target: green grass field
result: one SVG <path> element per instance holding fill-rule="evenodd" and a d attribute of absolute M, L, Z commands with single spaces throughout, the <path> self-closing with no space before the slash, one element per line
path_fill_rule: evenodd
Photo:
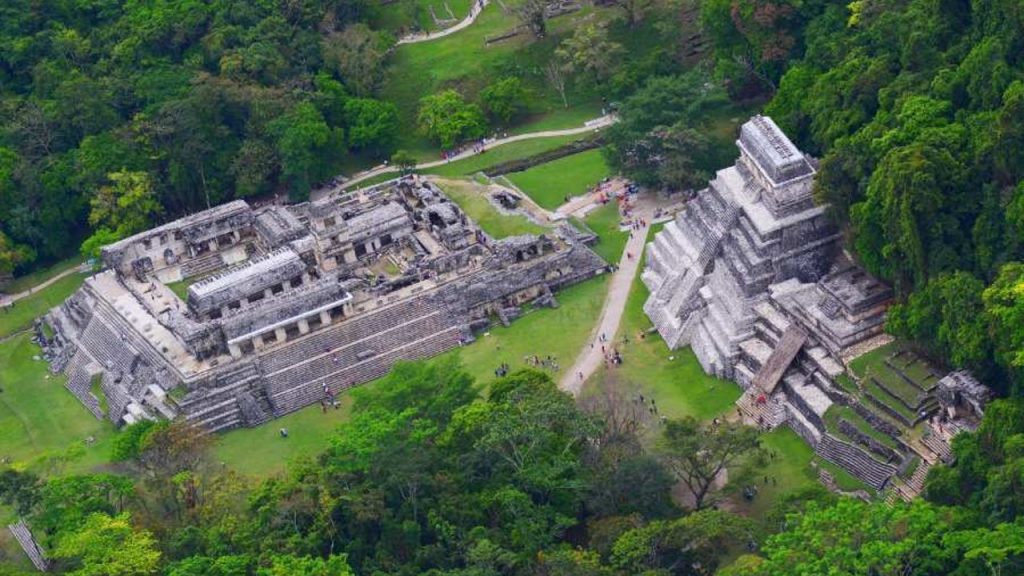
<path fill-rule="evenodd" d="M 384 5 L 377 5 L 371 8 L 371 23 L 373 28 L 387 30 L 399 36 L 414 30 L 424 30 L 435 31 L 441 29 L 435 22 L 430 11 L 431 6 L 438 18 L 445 19 L 454 16 L 457 21 L 463 19 L 468 15 L 472 0 L 400 0 Z M 451 14 L 447 11 L 446 6 L 451 9 Z"/>
<path fill-rule="evenodd" d="M 765 466 L 753 470 L 746 482 L 757 487 L 758 493 L 753 500 L 749 501 L 742 497 L 742 479 L 731 488 L 730 508 L 739 513 L 755 518 L 761 518 L 782 495 L 803 489 L 818 482 L 815 474 L 810 464 L 814 457 L 813 449 L 798 435 L 786 426 L 761 435 L 761 445 L 764 450 L 774 454 L 774 458 L 769 458 Z M 768 477 L 768 483 L 763 480 Z"/>
<path fill-rule="evenodd" d="M 324 414 L 319 404 L 315 404 L 257 427 L 237 429 L 220 435 L 213 451 L 213 457 L 239 473 L 258 478 L 271 476 L 283 472 L 291 462 L 301 458 L 314 456 L 327 447 L 329 437 L 336 431 L 337 427 L 349 417 L 352 400 L 349 394 L 341 394 L 339 410 L 331 409 Z M 281 438 L 279 432 L 280 428 L 288 428 L 289 438 Z M 372 382 L 363 386 L 373 386 Z"/>
<path fill-rule="evenodd" d="M 179 298 L 184 301 L 187 300 L 188 294 L 188 287 L 195 281 L 191 279 L 186 279 L 166 284 L 166 287 L 172 291 Z"/>
<path fill-rule="evenodd" d="M 5 286 L 3 292 L 10 294 L 14 294 L 35 286 L 69 269 L 79 266 L 83 261 L 83 257 L 77 256 L 56 263 L 25 275 L 17 277 Z"/>
<path fill-rule="evenodd" d="M 609 263 L 615 264 L 619 262 L 628 239 L 628 231 L 621 231 L 619 226 L 620 216 L 617 204 L 612 201 L 607 204 L 593 210 L 585 217 L 584 222 L 599 237 L 599 241 L 594 247 L 594 251 Z"/>
<path fill-rule="evenodd" d="M 523 234 L 542 234 L 547 230 L 523 216 L 516 215 L 512 216 L 503 214 L 496 209 L 484 195 L 488 188 L 467 180 L 445 180 L 437 182 L 447 195 L 482 229 L 488 234 L 497 239 Z"/>
<path fill-rule="evenodd" d="M 477 341 L 470 345 L 448 353 L 459 355 L 466 370 L 481 383 L 494 379 L 494 370 L 503 362 L 507 362 L 513 369 L 526 366 L 524 358 L 529 355 L 537 355 L 543 358 L 551 354 L 560 365 L 560 372 L 549 371 L 553 379 L 558 380 L 563 372 L 570 369 L 577 356 L 586 344 L 592 329 L 600 315 L 608 285 L 609 276 L 603 275 L 560 291 L 556 296 L 560 307 L 552 309 L 546 308 L 535 310 L 512 322 L 509 327 L 496 326 L 484 334 L 478 335 Z"/>
<path fill-rule="evenodd" d="M 561 147 L 581 138 L 580 134 L 579 135 L 559 136 L 532 138 L 509 143 L 486 151 L 482 154 L 423 170 L 422 173 L 443 176 L 457 176 L 473 174 L 479 172 L 508 161 L 521 159 Z M 435 160 L 437 156 L 431 156 L 426 160 Z"/>
<path fill-rule="evenodd" d="M 58 305 L 80 287 L 87 275 L 79 273 L 75 273 L 59 280 L 38 293 L 34 293 L 15 302 L 14 307 L 0 312 L 0 338 L 31 327 L 34 320 L 44 314 L 51 308 Z"/>
<path fill-rule="evenodd" d="M 569 91 L 570 108 L 563 107 L 559 97 L 546 85 L 541 68 L 551 57 L 558 44 L 585 18 L 592 18 L 595 12 L 604 17 L 611 13 L 606 9 L 585 8 L 576 13 L 549 20 L 546 38 L 537 40 L 526 34 L 488 45 L 484 40 L 515 28 L 519 23 L 514 15 L 505 13 L 497 3 L 487 6 L 471 27 L 438 40 L 398 46 L 390 58 L 388 72 L 380 95 L 385 99 L 394 102 L 399 108 L 403 125 L 414 126 L 419 100 L 426 95 L 448 88 L 456 88 L 469 99 L 475 99 L 479 91 L 496 78 L 507 75 L 521 76 L 532 95 L 532 112 L 516 126 L 517 130 L 534 131 L 533 124 L 549 129 L 579 126 L 583 120 L 576 106 L 585 105 L 588 113 L 594 113 L 596 96 Z M 427 154 L 434 156 L 437 147 L 413 130 L 406 130 L 400 137 L 399 147 L 418 155 Z"/>
<path fill-rule="evenodd" d="M 549 210 L 554 210 L 564 203 L 567 197 L 582 195 L 611 173 L 600 149 L 593 149 L 536 166 L 524 171 L 506 175 L 509 180 L 541 206 Z"/>
<path fill-rule="evenodd" d="M 623 355 L 624 361 L 620 366 L 602 371 L 595 375 L 595 382 L 588 382 L 587 387 L 592 390 L 602 386 L 613 386 L 628 396 L 641 393 L 656 400 L 660 414 L 670 418 L 689 416 L 705 420 L 728 413 L 742 390 L 733 383 L 706 375 L 689 347 L 671 352 L 657 333 L 648 334 L 642 340 L 639 336 L 652 326 L 642 308 L 649 292 L 638 276 L 634 281 L 618 332 L 612 342 Z M 624 343 L 623 337 L 628 337 L 628 343 Z"/>
<path fill-rule="evenodd" d="M 14 463 L 44 469 L 51 464 L 46 461 L 62 453 L 73 455 L 67 466 L 67 471 L 84 471 L 108 461 L 110 453 L 110 444 L 115 433 L 112 425 L 98 420 L 83 407 L 64 387 L 65 377 L 50 375 L 45 361 L 32 359 L 41 352 L 27 333 L 0 343 L 0 421 L 0 457 L 10 458 Z M 85 441 L 88 436 L 95 438 L 95 442 L 88 446 Z"/>

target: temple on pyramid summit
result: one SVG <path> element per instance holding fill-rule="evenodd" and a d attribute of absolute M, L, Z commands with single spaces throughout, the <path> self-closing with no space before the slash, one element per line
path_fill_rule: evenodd
<path fill-rule="evenodd" d="M 690 345 L 706 373 L 736 381 L 745 391 L 736 404 L 745 420 L 768 430 L 786 423 L 816 449 L 816 453 L 879 491 L 896 482 L 894 492 L 905 499 L 919 492 L 929 465 L 949 456 L 948 441 L 957 430 L 975 425 L 990 393 L 965 371 L 944 375 L 907 350 L 887 351 L 876 372 L 857 378 L 846 369 L 850 360 L 893 340 L 883 333 L 885 313 L 892 296 L 890 289 L 857 266 L 841 249 L 839 231 L 811 194 L 816 162 L 799 150 L 770 118 L 757 115 L 742 126 L 737 144 L 740 154 L 734 165 L 721 170 L 648 245 L 643 280 L 651 293 L 643 308 L 671 350 Z M 901 471 L 908 479 L 894 480 Z"/>

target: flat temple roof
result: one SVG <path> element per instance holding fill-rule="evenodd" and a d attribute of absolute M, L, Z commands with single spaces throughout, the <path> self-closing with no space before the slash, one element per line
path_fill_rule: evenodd
<path fill-rule="evenodd" d="M 296 263 L 303 267 L 301 259 L 292 249 L 285 247 L 256 258 L 247 261 L 243 264 L 229 269 L 220 274 L 197 282 L 188 287 L 191 296 L 197 299 L 201 299 L 217 292 L 236 286 L 243 280 L 260 274 L 271 273 L 294 266 Z"/>

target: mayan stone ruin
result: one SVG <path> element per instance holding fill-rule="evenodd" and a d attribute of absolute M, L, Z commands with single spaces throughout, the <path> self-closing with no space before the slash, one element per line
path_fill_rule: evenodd
<path fill-rule="evenodd" d="M 396 361 L 431 357 L 473 340 L 473 333 L 497 321 L 508 323 L 529 306 L 557 306 L 554 291 L 606 271 L 608 265 L 585 244 L 594 238 L 566 225 L 547 235 L 527 235 L 495 240 L 479 228 L 431 182 L 412 176 L 353 193 L 291 206 L 252 207 L 239 200 L 179 219 L 108 246 L 102 250 L 104 270 L 86 280 L 82 288 L 45 318 L 55 335 L 48 339 L 40 332 L 52 370 L 67 373 L 69 390 L 97 416 L 122 425 L 146 418 L 183 417 L 212 431 L 256 425 L 314 403 L 330 401 L 341 391 L 384 375 Z M 172 288 L 187 284 L 187 298 L 181 299 Z"/>
<path fill-rule="evenodd" d="M 843 387 L 836 382 L 849 380 L 848 363 L 852 359 L 889 341 L 883 332 L 886 309 L 892 298 L 891 290 L 851 262 L 840 248 L 840 235 L 826 214 L 827 206 L 816 205 L 811 196 L 816 162 L 798 150 L 770 118 L 757 115 L 742 126 L 737 144 L 740 155 L 734 166 L 723 169 L 649 244 L 643 280 L 651 293 L 643 308 L 671 350 L 690 345 L 706 373 L 735 381 L 746 391 L 736 403 L 742 416 L 768 430 L 786 423 L 813 446 L 821 457 L 843 468 L 875 489 L 883 489 L 899 471 L 918 461 L 924 462 L 909 483 L 922 482 L 928 463 L 949 455 L 948 439 L 960 428 L 973 426 L 979 419 L 989 393 L 968 373 L 913 375 L 922 363 L 912 356 L 885 359 L 886 375 L 865 377 L 866 383 Z M 825 416 L 833 406 L 850 409 L 860 426 Z M 922 423 L 936 426 L 935 433 L 919 439 L 910 431 Z"/>

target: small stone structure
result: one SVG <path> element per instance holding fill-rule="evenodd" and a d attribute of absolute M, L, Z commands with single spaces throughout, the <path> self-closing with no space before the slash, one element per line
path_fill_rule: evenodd
<path fill-rule="evenodd" d="M 851 262 L 840 250 L 840 234 L 825 215 L 826 207 L 815 205 L 811 192 L 816 163 L 798 150 L 769 117 L 756 116 L 742 126 L 737 144 L 741 153 L 735 165 L 722 170 L 648 245 L 647 262 L 642 278 L 651 293 L 643 308 L 671 350 L 689 344 L 707 373 L 736 381 L 746 391 L 737 402 L 741 414 L 767 430 L 786 423 L 811 444 L 820 456 L 842 467 L 875 489 L 883 489 L 917 452 L 925 459 L 948 456 L 948 445 L 909 446 L 899 435 L 938 412 L 935 389 L 950 415 L 979 415 L 987 398 L 984 387 L 963 373 L 954 373 L 926 389 L 895 370 L 917 394 L 909 402 L 874 380 L 886 398 L 878 398 L 866 389 L 854 393 L 835 384 L 846 372 L 845 359 L 881 344 L 885 313 L 892 296 L 891 290 Z M 836 404 L 849 407 L 873 429 L 869 435 L 842 418 L 831 428 L 825 425 L 825 413 Z M 876 440 L 871 434 L 890 437 L 895 449 Z M 892 402 L 904 402 L 898 411 Z"/>
<path fill-rule="evenodd" d="M 46 316 L 56 335 L 45 343 L 52 370 L 68 374 L 67 387 L 96 415 L 120 424 L 147 418 L 182 416 L 213 431 L 257 424 L 317 402 L 332 402 L 340 391 L 381 376 L 398 360 L 430 357 L 473 340 L 473 331 L 489 324 L 493 316 L 506 323 L 526 305 L 556 305 L 553 291 L 606 271 L 608 265 L 581 241 L 581 233 L 565 226 L 548 235 L 528 235 L 496 240 L 481 230 L 431 182 L 411 176 L 350 194 L 333 194 L 315 202 L 255 209 L 239 200 L 189 216 L 107 246 L 102 251 L 105 270 L 87 279 L 81 289 Z M 190 281 L 184 302 L 167 285 L 178 281 Z"/>

